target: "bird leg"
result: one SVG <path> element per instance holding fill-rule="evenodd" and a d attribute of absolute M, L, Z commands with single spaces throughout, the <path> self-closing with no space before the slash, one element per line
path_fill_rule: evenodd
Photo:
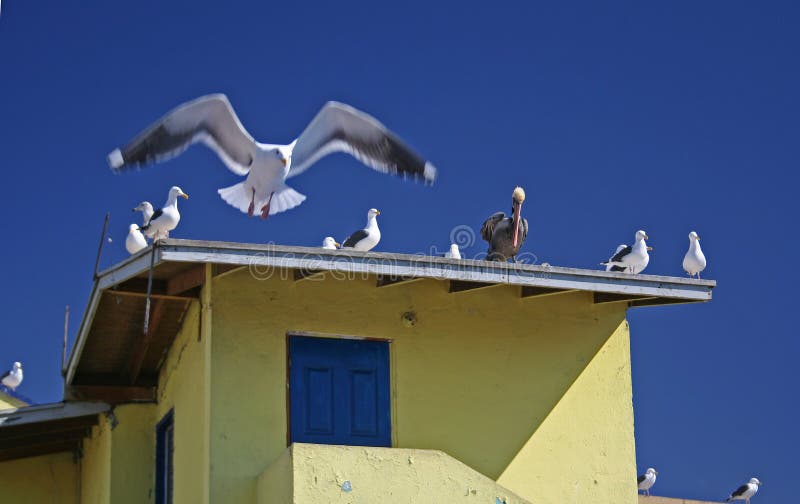
<path fill-rule="evenodd" d="M 261 218 L 263 219 L 267 219 L 269 215 L 270 206 L 272 198 L 275 192 L 271 192 L 270 196 L 267 203 L 261 209 Z"/>
<path fill-rule="evenodd" d="M 251 187 L 252 192 L 251 199 L 251 201 L 248 208 L 248 214 L 251 218 L 254 214 L 254 205 L 255 189 Z"/>

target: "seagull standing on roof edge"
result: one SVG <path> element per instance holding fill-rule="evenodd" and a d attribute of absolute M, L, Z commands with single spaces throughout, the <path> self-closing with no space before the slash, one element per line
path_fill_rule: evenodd
<path fill-rule="evenodd" d="M 348 153 L 366 165 L 380 172 L 412 177 L 432 184 L 436 179 L 436 167 L 421 157 L 392 132 L 374 118 L 350 106 L 336 102 L 327 102 L 298 138 L 287 145 L 257 143 L 242 125 L 225 95 L 215 94 L 202 97 L 179 106 L 147 128 L 122 149 L 116 149 L 108 155 L 109 166 L 116 172 L 125 171 L 131 167 L 162 161 L 178 155 L 193 143 L 201 142 L 216 152 L 230 170 L 246 179 L 230 187 L 219 189 L 218 193 L 227 203 L 252 217 L 257 209 L 262 218 L 291 209 L 303 202 L 307 198 L 285 184 L 286 179 L 301 174 L 322 157 L 335 152 Z"/>
<path fill-rule="evenodd" d="M 649 238 L 644 230 L 638 230 L 635 235 L 635 243 L 631 246 L 619 246 L 615 254 L 607 261 L 599 264 L 606 266 L 606 271 L 613 271 L 628 272 L 634 274 L 640 273 L 645 269 L 649 262 L 649 256 L 648 251 L 652 250 L 652 247 L 647 246 L 646 242 Z"/>
<path fill-rule="evenodd" d="M 333 250 L 339 249 L 342 245 L 337 242 L 336 242 L 334 238 L 329 236 L 329 237 L 324 238 L 322 245 L 323 250 L 324 249 Z"/>
<path fill-rule="evenodd" d="M 22 364 L 19 362 L 14 362 L 11 370 L 3 374 L 0 378 L 0 383 L 8 388 L 13 391 L 22 383 L 23 379 L 23 373 Z"/>
<path fill-rule="evenodd" d="M 144 201 L 132 209 L 135 212 L 140 211 L 143 215 L 143 221 L 142 226 L 147 226 L 154 213 L 154 209 L 151 203 L 147 201 Z M 152 234 L 148 235 L 145 236 L 152 238 Z"/>
<path fill-rule="evenodd" d="M 698 280 L 700 277 L 700 273 L 705 269 L 707 262 L 700 246 L 699 237 L 695 230 L 689 233 L 689 240 L 690 244 L 683 261 L 683 268 L 690 277 L 697 276 Z"/>
<path fill-rule="evenodd" d="M 365 228 L 355 232 L 342 242 L 342 248 L 352 248 L 359 251 L 368 251 L 375 247 L 380 242 L 381 234 L 377 221 L 377 217 L 381 213 L 376 209 L 372 208 L 368 211 L 367 220 L 367 224 Z"/>
<path fill-rule="evenodd" d="M 147 242 L 138 225 L 134 224 L 130 224 L 129 228 L 129 232 L 126 238 L 125 245 L 127 251 L 132 255 L 142 250 L 148 246 Z"/>
<path fill-rule="evenodd" d="M 456 243 L 452 243 L 449 250 L 445 252 L 444 257 L 446 258 L 461 259 L 461 254 L 458 246 Z"/>
<path fill-rule="evenodd" d="M 169 232 L 176 228 L 180 220 L 180 215 L 177 204 L 177 198 L 182 197 L 188 200 L 188 196 L 179 186 L 172 186 L 169 191 L 167 200 L 163 207 L 154 212 L 148 224 L 140 228 L 146 235 L 153 236 L 154 241 L 164 238 L 168 238 Z"/>
<path fill-rule="evenodd" d="M 644 474 L 639 476 L 637 480 L 638 489 L 644 491 L 646 496 L 650 495 L 649 491 L 656 481 L 656 477 L 658 473 L 654 468 L 648 468 Z"/>
<path fill-rule="evenodd" d="M 507 218 L 504 212 L 497 212 L 488 218 L 483 224 L 481 230 L 481 237 L 490 244 L 487 253 L 486 261 L 506 261 L 510 258 L 516 263 L 516 256 L 525 240 L 528 232 L 528 223 L 526 219 L 521 217 L 521 208 L 526 196 L 523 188 L 517 186 L 512 193 L 512 215 Z"/>
<path fill-rule="evenodd" d="M 725 501 L 727 503 L 736 500 L 744 500 L 746 504 L 750 504 L 750 498 L 755 495 L 762 484 L 757 478 L 751 478 L 748 483 L 741 486 L 731 493 Z"/>

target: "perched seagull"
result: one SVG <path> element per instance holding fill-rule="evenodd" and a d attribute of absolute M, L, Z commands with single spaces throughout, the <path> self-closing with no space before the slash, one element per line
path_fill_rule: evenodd
<path fill-rule="evenodd" d="M 367 224 L 365 228 L 355 232 L 348 237 L 341 245 L 342 248 L 352 248 L 359 251 L 368 251 L 375 247 L 380 241 L 381 235 L 376 218 L 381 212 L 373 208 L 368 211 L 367 220 Z"/>
<path fill-rule="evenodd" d="M 147 226 L 152 217 L 154 211 L 153 207 L 151 203 L 147 201 L 144 201 L 132 209 L 135 213 L 137 211 L 142 212 L 143 216 L 143 221 L 142 226 Z M 152 234 L 146 234 L 146 236 L 152 238 Z"/>
<path fill-rule="evenodd" d="M 172 186 L 169 191 L 167 200 L 163 207 L 155 211 L 152 216 L 147 225 L 140 228 L 147 236 L 153 236 L 155 240 L 168 237 L 170 231 L 176 228 L 180 220 L 180 215 L 177 205 L 177 197 L 182 197 L 188 200 L 188 195 L 183 192 L 180 187 Z"/>
<path fill-rule="evenodd" d="M 750 498 L 755 495 L 762 484 L 757 478 L 751 478 L 748 483 L 741 486 L 729 495 L 725 502 L 730 502 L 736 500 L 744 500 L 746 504 L 750 504 Z"/>
<path fill-rule="evenodd" d="M 147 247 L 147 242 L 138 225 L 134 224 L 130 224 L 129 228 L 129 232 L 126 238 L 125 245 L 126 249 L 130 254 L 134 254 Z"/>
<path fill-rule="evenodd" d="M 683 269 L 691 276 L 696 276 L 700 279 L 700 273 L 705 269 L 707 262 L 700 245 L 698 234 L 693 230 L 689 235 L 689 248 L 683 260 Z"/>
<path fill-rule="evenodd" d="M 657 471 L 652 468 L 648 468 L 645 474 L 638 476 L 637 483 L 638 481 L 638 489 L 644 491 L 646 496 L 650 495 L 649 489 L 653 486 L 656 481 Z"/>
<path fill-rule="evenodd" d="M 14 362 L 11 370 L 3 374 L 0 378 L 0 383 L 13 391 L 22 383 L 23 379 L 23 373 L 22 366 L 20 362 Z"/>
<path fill-rule="evenodd" d="M 521 217 L 521 208 L 525 198 L 525 191 L 520 187 L 516 187 L 512 194 L 512 216 L 507 218 L 504 212 L 498 212 L 489 217 L 483 224 L 481 230 L 481 237 L 490 244 L 487 254 L 487 261 L 506 261 L 510 258 L 516 263 L 515 258 L 526 238 L 528 230 L 528 223 L 526 219 Z"/>
<path fill-rule="evenodd" d="M 447 258 L 461 259 L 461 256 L 459 248 L 457 244 L 453 243 L 452 243 L 450 247 L 449 251 L 445 252 L 444 257 Z"/>
<path fill-rule="evenodd" d="M 652 247 L 647 246 L 646 242 L 649 238 L 643 230 L 636 231 L 634 246 L 619 246 L 615 254 L 607 261 L 600 264 L 606 266 L 606 271 L 621 271 L 636 274 L 640 273 L 645 269 L 649 262 L 649 256 L 648 251 L 652 250 Z"/>
<path fill-rule="evenodd" d="M 323 239 L 322 248 L 325 249 L 335 250 L 341 247 L 341 246 L 342 245 L 335 241 L 333 237 L 327 237 Z"/>
<path fill-rule="evenodd" d="M 262 218 L 290 209 L 302 203 L 307 198 L 285 184 L 286 179 L 300 174 L 322 157 L 335 152 L 346 152 L 377 171 L 420 179 L 427 183 L 434 183 L 436 176 L 436 168 L 417 154 L 392 132 L 371 116 L 342 103 L 329 102 L 325 105 L 297 139 L 288 145 L 264 144 L 255 141 L 242 125 L 225 95 L 215 94 L 202 97 L 179 106 L 147 128 L 122 149 L 116 149 L 109 154 L 108 161 L 113 171 L 120 172 L 132 167 L 165 160 L 180 154 L 193 143 L 201 142 L 216 152 L 229 169 L 238 175 L 247 177 L 244 181 L 217 191 L 227 203 L 252 216 L 257 208 Z"/>

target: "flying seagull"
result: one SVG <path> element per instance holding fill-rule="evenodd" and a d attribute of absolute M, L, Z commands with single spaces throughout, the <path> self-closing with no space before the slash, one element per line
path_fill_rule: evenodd
<path fill-rule="evenodd" d="M 19 362 L 14 362 L 11 370 L 4 373 L 0 378 L 0 383 L 13 391 L 22 383 L 23 379 L 23 373 L 22 364 Z"/>
<path fill-rule="evenodd" d="M 367 224 L 365 228 L 355 232 L 349 236 L 346 240 L 342 242 L 342 248 L 352 248 L 359 251 L 369 251 L 379 243 L 381 236 L 377 221 L 377 217 L 381 212 L 373 208 L 368 211 L 367 220 Z"/>
<path fill-rule="evenodd" d="M 646 496 L 650 495 L 649 489 L 655 484 L 658 472 L 652 468 L 648 468 L 645 473 L 645 474 L 638 476 L 637 483 L 638 481 L 638 489 L 644 491 Z"/>
<path fill-rule="evenodd" d="M 137 211 L 142 212 L 143 216 L 143 221 L 142 226 L 147 226 L 154 212 L 154 209 L 151 203 L 147 201 L 144 201 L 132 209 L 135 213 Z M 145 235 L 152 238 L 152 234 Z"/>
<path fill-rule="evenodd" d="M 525 191 L 520 187 L 516 187 L 512 194 L 512 215 L 507 218 L 504 212 L 498 212 L 489 217 L 483 224 L 481 230 L 481 237 L 490 244 L 486 260 L 491 261 L 506 261 L 510 258 L 516 263 L 516 256 L 525 240 L 528 232 L 528 223 L 526 219 L 521 217 L 521 208 L 525 198 Z"/>
<path fill-rule="evenodd" d="M 179 106 L 144 130 L 122 149 L 116 149 L 109 154 L 108 161 L 113 171 L 120 172 L 133 167 L 166 160 L 181 153 L 193 143 L 200 142 L 215 151 L 230 170 L 246 179 L 230 187 L 219 189 L 218 193 L 227 203 L 252 216 L 257 208 L 262 218 L 288 210 L 302 203 L 307 198 L 285 184 L 285 180 L 302 173 L 323 156 L 336 152 L 346 152 L 377 171 L 419 179 L 432 184 L 436 177 L 436 168 L 421 157 L 392 132 L 374 118 L 350 106 L 336 102 L 329 102 L 325 105 L 297 139 L 287 145 L 258 143 L 254 140 L 242 125 L 225 95 L 215 94 L 202 97 Z"/>
<path fill-rule="evenodd" d="M 178 196 L 188 199 L 188 195 L 183 192 L 180 187 L 172 186 L 169 191 L 167 200 L 163 207 L 155 211 L 146 226 L 140 228 L 147 236 L 153 236 L 155 240 L 168 237 L 170 231 L 176 228 L 180 220 L 180 215 L 177 204 L 177 200 Z"/>
<path fill-rule="evenodd" d="M 689 235 L 689 248 L 683 260 L 683 268 L 689 276 L 696 276 L 700 279 L 700 273 L 705 269 L 707 262 L 700 245 L 698 234 L 693 230 Z"/>
<path fill-rule="evenodd" d="M 134 224 L 130 224 L 129 228 L 129 232 L 126 238 L 125 245 L 126 249 L 130 254 L 134 254 L 147 247 L 147 242 L 138 225 Z"/>
<path fill-rule="evenodd" d="M 324 249 L 335 250 L 341 247 L 341 246 L 338 242 L 337 243 L 333 237 L 327 237 L 323 239 L 322 248 Z"/>
<path fill-rule="evenodd" d="M 616 271 L 627 272 L 635 274 L 640 273 L 645 269 L 649 262 L 649 256 L 648 251 L 652 250 L 652 247 L 647 246 L 645 240 L 649 239 L 644 230 L 638 230 L 635 235 L 635 243 L 631 246 L 626 246 L 620 245 L 617 249 L 615 254 L 607 261 L 600 264 L 606 266 L 606 271 Z"/>
<path fill-rule="evenodd" d="M 736 500 L 744 500 L 746 504 L 750 504 L 750 498 L 755 495 L 762 484 L 757 478 L 751 478 L 748 483 L 742 485 L 729 495 L 725 502 L 730 502 Z"/>
<path fill-rule="evenodd" d="M 452 243 L 449 250 L 445 252 L 444 257 L 447 258 L 461 259 L 461 254 L 458 245 L 454 243 Z"/>

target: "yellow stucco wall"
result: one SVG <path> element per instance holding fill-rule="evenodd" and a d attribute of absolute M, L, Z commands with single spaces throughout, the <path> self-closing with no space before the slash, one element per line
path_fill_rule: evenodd
<path fill-rule="evenodd" d="M 156 406 L 152 404 L 131 404 L 115 407 L 114 412 L 119 422 L 111 436 L 111 501 L 115 504 L 143 504 L 154 501 L 153 490 L 155 455 L 155 434 L 154 430 Z"/>
<path fill-rule="evenodd" d="M 529 502 L 441 451 L 429 450 L 321 445 L 296 443 L 286 450 L 264 473 L 258 480 L 258 504 L 298 504 L 372 502 L 389 502 L 397 504 L 482 503 L 529 504 Z"/>
<path fill-rule="evenodd" d="M 81 504 L 107 504 L 111 502 L 111 430 L 110 425 L 105 416 L 101 414 L 99 424 L 91 429 L 90 436 L 83 441 L 83 456 L 80 461 L 80 478 Z"/>
<path fill-rule="evenodd" d="M 3 502 L 14 502 L 22 504 L 77 504 L 79 500 L 79 484 L 77 464 L 73 463 L 73 454 L 67 452 L 0 462 L 0 497 Z"/>
<path fill-rule="evenodd" d="M 534 502 L 570 502 L 575 493 L 572 482 L 542 491 L 523 483 L 518 475 L 535 471 L 538 478 L 551 479 L 571 470 L 587 456 L 606 465 L 596 474 L 580 473 L 577 483 L 600 502 L 634 503 L 636 498 L 628 339 L 624 308 L 621 304 L 593 305 L 589 292 L 520 300 L 517 288 L 505 286 L 449 295 L 446 283 L 427 280 L 406 285 L 377 289 L 373 278 L 338 281 L 293 281 L 276 276 L 256 281 L 246 269 L 214 280 L 211 403 L 211 501 L 254 502 L 258 475 L 286 449 L 286 332 L 300 331 L 393 339 L 391 350 L 392 373 L 393 443 L 395 447 L 437 449 L 445 452 Z M 550 457 L 550 449 L 563 438 L 572 444 L 591 443 L 577 454 Z M 582 401 L 588 396 L 613 397 L 618 408 L 599 408 L 598 400 Z M 401 321 L 402 312 L 416 311 L 417 324 L 407 328 Z M 582 430 L 597 433 L 602 427 L 612 430 L 605 437 L 581 435 Z M 365 309 L 371 310 L 371 317 L 362 316 Z"/>
<path fill-rule="evenodd" d="M 208 480 L 207 443 L 206 409 L 204 388 L 205 372 L 205 348 L 204 338 L 199 338 L 200 304 L 194 301 L 185 315 L 182 328 L 175 340 L 161 369 L 157 396 L 158 400 L 151 428 L 155 430 L 156 425 L 170 409 L 174 409 L 174 503 L 201 503 L 206 502 Z M 241 413 L 245 410 L 241 404 L 237 411 Z M 150 449 L 155 452 L 155 441 Z"/>

